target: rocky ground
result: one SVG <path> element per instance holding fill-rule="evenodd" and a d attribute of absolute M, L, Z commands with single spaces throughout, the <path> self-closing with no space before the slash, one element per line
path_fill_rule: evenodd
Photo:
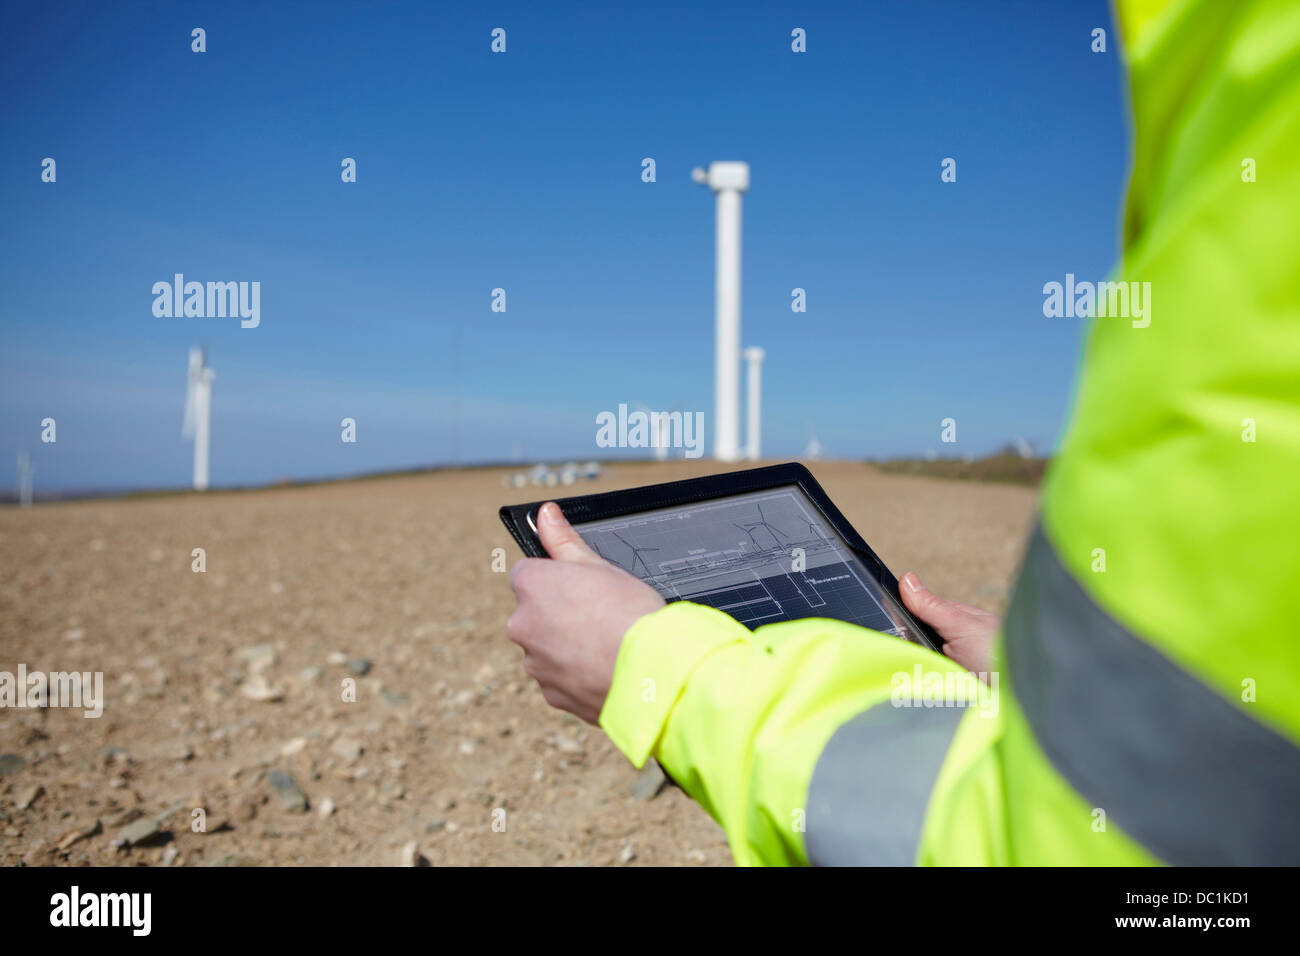
<path fill-rule="evenodd" d="M 503 633 L 512 602 L 505 574 L 492 571 L 494 547 L 519 555 L 495 514 L 499 504 L 542 496 L 504 488 L 502 470 L 474 470 L 242 492 L 48 504 L 0 511 L 0 671 L 102 671 L 104 712 L 97 720 L 66 709 L 0 709 L 0 861 L 9 865 L 221 865 L 576 864 L 725 865 L 731 860 L 722 831 L 681 792 L 639 775 L 599 732 L 546 706 Z M 884 474 L 865 464 L 822 462 L 812 466 L 827 491 L 893 570 L 917 569 L 933 589 L 959 600 L 1001 610 L 1035 509 L 1033 489 Z M 577 491 L 605 490 L 707 473 L 713 463 L 615 465 Z M 205 572 L 192 571 L 195 548 L 204 549 Z"/>

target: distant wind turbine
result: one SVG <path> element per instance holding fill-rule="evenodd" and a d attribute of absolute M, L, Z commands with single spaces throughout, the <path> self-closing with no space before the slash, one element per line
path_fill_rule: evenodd
<path fill-rule="evenodd" d="M 207 365 L 206 347 L 192 347 L 189 353 L 189 368 L 187 393 L 182 433 L 184 438 L 192 438 L 194 442 L 193 477 L 193 488 L 199 492 L 209 488 L 209 459 L 211 396 L 212 384 L 215 374 Z"/>
<path fill-rule="evenodd" d="M 656 460 L 661 461 L 667 460 L 669 451 L 670 429 L 668 421 L 663 413 L 653 411 L 644 403 L 638 400 L 633 402 L 635 408 L 645 414 L 649 424 L 650 434 L 649 439 Z"/>
<path fill-rule="evenodd" d="M 30 508 L 32 503 L 32 479 L 33 469 L 28 452 L 19 450 L 17 458 L 17 463 L 19 490 L 19 503 L 21 508 Z"/>

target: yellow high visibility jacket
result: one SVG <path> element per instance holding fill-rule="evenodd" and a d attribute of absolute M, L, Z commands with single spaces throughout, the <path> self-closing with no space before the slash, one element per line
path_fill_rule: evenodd
<path fill-rule="evenodd" d="M 1118 11 L 1130 74 L 1136 149 L 1124 219 L 1123 258 L 1114 278 L 1149 290 L 1141 318 L 1094 309 L 1068 431 L 1044 484 L 1039 526 L 1031 539 L 996 650 L 997 696 L 981 707 L 897 706 L 900 675 L 945 675 L 961 670 L 945 657 L 891 637 L 823 618 L 776 624 L 752 632 L 717 610 L 678 602 L 637 622 L 625 636 L 600 724 L 637 767 L 652 756 L 722 824 L 740 864 L 1300 864 L 1300 353 L 1300 3 L 1288 0 L 1120 0 Z"/>

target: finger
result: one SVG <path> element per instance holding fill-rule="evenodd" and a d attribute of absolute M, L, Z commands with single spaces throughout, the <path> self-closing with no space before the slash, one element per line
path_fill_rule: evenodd
<path fill-rule="evenodd" d="M 603 560 L 586 544 L 564 516 L 558 505 L 553 502 L 546 502 L 539 511 L 538 520 L 538 530 L 542 543 L 550 557 L 556 560 L 581 563 L 604 564 Z"/>
<path fill-rule="evenodd" d="M 913 572 L 908 572 L 900 581 L 900 590 L 904 603 L 911 612 L 947 639 L 958 635 L 953 632 L 964 630 L 971 624 L 972 612 L 963 606 L 940 598 L 923 585 L 918 576 Z"/>
<path fill-rule="evenodd" d="M 508 581 L 517 598 L 528 588 L 527 582 L 532 580 L 537 570 L 538 566 L 542 565 L 545 559 L 537 558 L 525 558 L 517 560 L 510 569 L 508 575 Z"/>
<path fill-rule="evenodd" d="M 516 609 L 506 621 L 506 631 L 508 639 L 524 648 L 527 658 L 527 646 L 525 642 L 528 632 L 528 625 L 520 609 Z"/>

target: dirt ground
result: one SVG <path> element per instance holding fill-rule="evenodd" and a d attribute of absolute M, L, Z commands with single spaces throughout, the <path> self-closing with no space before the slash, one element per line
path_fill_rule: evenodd
<path fill-rule="evenodd" d="M 544 497 L 537 489 L 505 489 L 503 469 L 482 469 L 245 492 L 62 503 L 0 510 L 0 671 L 102 671 L 104 712 L 97 720 L 67 709 L 0 709 L 0 862 L 9 865 L 394 865 L 415 859 L 438 865 L 727 865 L 732 861 L 721 829 L 677 789 L 634 796 L 638 773 L 598 730 L 546 707 L 503 629 L 513 604 L 505 574 L 492 571 L 493 548 L 504 548 L 512 564 L 520 555 L 496 516 L 500 504 Z M 1029 488 L 886 474 L 861 463 L 818 462 L 810 466 L 832 498 L 896 574 L 916 569 L 934 591 L 1001 611 L 1033 516 L 1036 492 Z M 714 462 L 609 465 L 599 480 L 574 486 L 572 494 L 645 484 L 716 471 Z M 195 548 L 205 549 L 206 571 L 192 571 Z M 345 680 L 355 680 L 355 701 L 344 701 Z"/>

